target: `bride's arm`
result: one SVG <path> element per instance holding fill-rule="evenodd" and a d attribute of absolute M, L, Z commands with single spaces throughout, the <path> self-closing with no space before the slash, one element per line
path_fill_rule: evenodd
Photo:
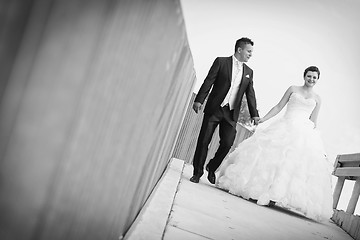
<path fill-rule="evenodd" d="M 287 90 L 284 94 L 279 103 L 272 108 L 264 117 L 259 120 L 259 123 L 262 123 L 277 115 L 284 107 L 288 101 L 290 96 L 293 91 L 294 93 L 294 87 L 292 86 L 287 89 Z"/>
<path fill-rule="evenodd" d="M 310 116 L 310 120 L 314 123 L 314 128 L 316 128 L 317 122 L 317 120 L 319 112 L 321 105 L 321 99 L 318 95 L 316 98 L 316 105 L 313 111 Z"/>

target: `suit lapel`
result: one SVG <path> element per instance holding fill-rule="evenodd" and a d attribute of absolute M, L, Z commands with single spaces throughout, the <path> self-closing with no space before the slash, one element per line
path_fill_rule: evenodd
<path fill-rule="evenodd" d="M 249 76 L 248 69 L 247 65 L 244 63 L 243 66 L 243 73 L 241 83 L 244 83 L 246 85 L 249 80 L 249 78 L 245 76 Z"/>
<path fill-rule="evenodd" d="M 229 57 L 228 57 L 226 62 L 227 66 L 228 74 L 228 79 L 231 84 L 232 76 L 232 66 L 233 68 L 232 64 L 233 66 L 232 61 L 232 56 L 231 56 Z"/>
<path fill-rule="evenodd" d="M 242 95 L 240 93 L 245 91 L 245 89 L 249 81 L 249 78 L 246 76 L 249 76 L 248 68 L 246 64 L 244 62 L 243 67 L 243 71 L 242 78 L 240 84 L 240 86 L 238 92 L 238 96 Z"/>

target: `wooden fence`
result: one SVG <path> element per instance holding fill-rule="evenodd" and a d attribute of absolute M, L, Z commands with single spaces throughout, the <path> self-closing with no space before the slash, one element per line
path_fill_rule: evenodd
<path fill-rule="evenodd" d="M 194 93 L 188 106 L 184 121 L 181 127 L 180 133 L 176 143 L 175 148 L 173 153 L 173 157 L 184 160 L 188 163 L 192 163 L 192 159 L 194 155 L 197 139 L 200 129 L 202 121 L 203 116 L 203 112 L 196 114 L 192 108 L 192 105 L 195 98 L 196 94 Z M 237 134 L 233 145 L 230 152 L 241 142 L 245 139 L 252 135 L 252 132 L 242 125 L 243 124 L 237 123 Z M 210 144 L 207 158 L 206 162 L 208 162 L 214 155 L 219 145 L 218 127 L 215 132 L 212 140 Z"/>
<path fill-rule="evenodd" d="M 359 198 L 360 192 L 360 153 L 356 153 L 354 154 L 346 154 L 338 155 L 334 165 L 335 165 L 333 174 L 338 177 L 337 183 L 335 188 L 333 198 L 334 196 L 333 202 L 334 214 L 332 218 L 333 221 L 351 235 L 355 240 L 360 240 L 360 215 L 353 215 Z M 343 186 L 346 180 L 355 181 L 353 191 L 347 207 L 346 211 L 338 210 L 336 209 L 339 201 Z"/>
<path fill-rule="evenodd" d="M 166 168 L 175 144 L 191 95 L 195 80 L 192 56 L 189 48 L 180 0 L 28 0 L 0 0 L 0 61 L 0 117 L 0 239 L 8 240 L 119 239 L 126 233 Z"/>

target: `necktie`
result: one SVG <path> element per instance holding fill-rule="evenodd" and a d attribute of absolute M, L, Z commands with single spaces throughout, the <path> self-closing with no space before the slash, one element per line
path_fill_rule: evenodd
<path fill-rule="evenodd" d="M 242 66 L 242 65 L 239 61 L 235 61 L 235 65 L 236 67 L 234 76 L 232 80 L 230 92 L 231 92 L 229 98 L 229 103 L 230 109 L 233 109 L 234 105 L 234 102 L 236 98 L 240 78 L 242 77 L 237 75 L 241 74 Z"/>

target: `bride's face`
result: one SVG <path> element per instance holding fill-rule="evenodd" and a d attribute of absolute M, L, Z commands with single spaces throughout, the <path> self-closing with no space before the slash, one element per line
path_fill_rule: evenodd
<path fill-rule="evenodd" d="M 305 76 L 304 79 L 305 81 L 305 85 L 309 87 L 312 87 L 317 83 L 318 79 L 318 73 L 316 72 L 308 71 Z"/>

